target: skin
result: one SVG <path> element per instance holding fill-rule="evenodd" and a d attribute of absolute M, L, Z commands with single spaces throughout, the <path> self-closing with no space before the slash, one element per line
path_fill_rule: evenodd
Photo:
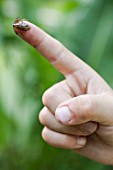
<path fill-rule="evenodd" d="M 63 74 L 65 78 L 64 81 L 58 83 L 53 86 L 45 92 L 42 99 L 44 106 L 40 113 L 39 117 L 40 121 L 44 126 L 44 128 L 42 132 L 42 136 L 45 141 L 51 145 L 58 147 L 64 148 L 71 149 L 80 154 L 91 159 L 104 164 L 113 165 L 113 91 L 109 86 L 95 71 L 82 61 L 76 56 L 69 51 L 59 42 L 51 37 L 42 30 L 31 23 L 24 21 L 31 29 L 27 31 L 24 31 L 14 27 L 15 32 L 23 39 L 34 47 L 59 71 Z"/>

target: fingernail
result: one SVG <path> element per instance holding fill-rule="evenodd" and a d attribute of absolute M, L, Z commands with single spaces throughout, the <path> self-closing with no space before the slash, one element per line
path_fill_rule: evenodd
<path fill-rule="evenodd" d="M 86 138 L 82 137 L 78 137 L 77 140 L 77 144 L 78 148 L 81 147 L 83 147 L 86 143 Z"/>
<path fill-rule="evenodd" d="M 62 107 L 60 107 L 56 109 L 56 114 L 55 112 L 56 117 L 58 120 L 59 121 L 62 123 L 68 123 L 71 119 L 71 113 L 68 107 L 66 106 Z"/>
<path fill-rule="evenodd" d="M 83 131 L 88 134 L 95 132 L 97 128 L 97 123 L 91 122 L 87 122 L 89 123 L 85 123 L 83 126 Z"/>

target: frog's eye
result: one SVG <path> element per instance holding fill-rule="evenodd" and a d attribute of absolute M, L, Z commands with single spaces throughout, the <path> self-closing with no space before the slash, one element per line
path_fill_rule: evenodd
<path fill-rule="evenodd" d="M 23 28 L 24 27 L 28 27 L 28 24 L 27 24 L 23 22 L 22 23 Z"/>
<path fill-rule="evenodd" d="M 28 27 L 27 23 L 25 26 L 26 27 Z"/>

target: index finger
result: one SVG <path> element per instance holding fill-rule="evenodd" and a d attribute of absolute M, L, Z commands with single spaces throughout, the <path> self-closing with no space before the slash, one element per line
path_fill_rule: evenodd
<path fill-rule="evenodd" d="M 20 21 L 19 25 L 20 24 L 23 23 L 28 25 L 30 29 L 26 30 L 21 27 L 15 25 L 18 25 L 18 23 L 13 25 L 14 27 L 14 29 L 17 35 L 19 35 L 19 36 L 30 44 L 37 49 L 37 51 L 41 53 L 55 68 L 63 74 L 66 75 L 75 71 L 79 69 L 84 66 L 85 66 L 85 63 L 83 62 L 77 57 L 65 48 L 60 42 L 53 38 L 45 32 L 38 27 L 31 23 L 27 21 Z"/>

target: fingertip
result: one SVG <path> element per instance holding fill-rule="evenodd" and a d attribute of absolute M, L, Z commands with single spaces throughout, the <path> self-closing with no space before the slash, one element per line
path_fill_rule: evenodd
<path fill-rule="evenodd" d="M 38 115 L 38 120 L 39 118 L 40 123 L 44 125 L 44 108 L 43 108 Z"/>
<path fill-rule="evenodd" d="M 42 30 L 38 27 L 32 23 L 26 20 L 19 20 L 18 23 L 14 23 L 13 26 L 13 28 L 16 34 L 21 38 L 27 42 L 35 48 L 38 46 L 38 43 L 39 45 L 45 35 L 43 30 Z"/>
<path fill-rule="evenodd" d="M 77 137 L 76 142 L 76 149 L 79 148 L 81 148 L 85 146 L 87 141 L 87 138 L 85 137 Z"/>
<path fill-rule="evenodd" d="M 37 118 L 42 125 L 42 120 L 41 113 L 39 113 L 37 117 Z"/>
<path fill-rule="evenodd" d="M 43 141 L 47 141 L 47 129 L 48 128 L 44 127 L 41 134 L 43 139 L 45 140 Z"/>

